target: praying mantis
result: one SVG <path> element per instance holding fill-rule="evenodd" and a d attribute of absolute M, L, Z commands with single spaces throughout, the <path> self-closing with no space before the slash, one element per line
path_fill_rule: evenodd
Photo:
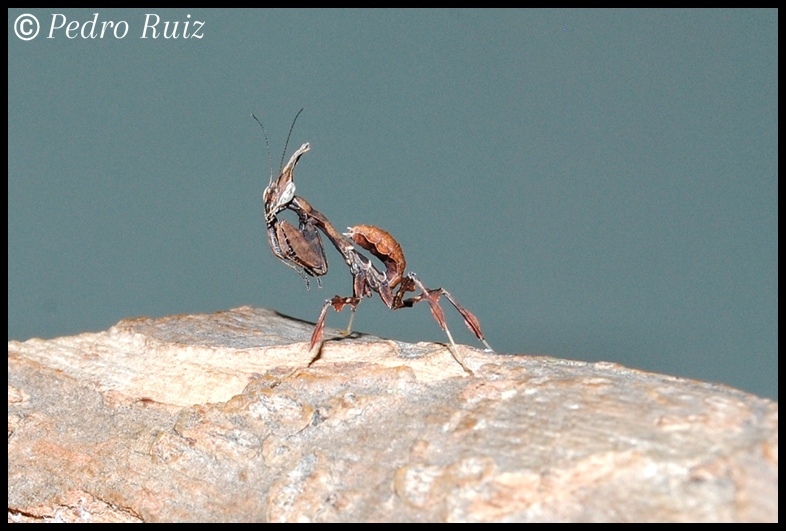
<path fill-rule="evenodd" d="M 325 301 L 311 336 L 309 347 L 310 359 L 308 366 L 320 355 L 326 315 L 330 307 L 339 312 L 348 305 L 352 312 L 349 323 L 344 335 L 349 335 L 356 310 L 362 299 L 376 294 L 389 309 L 409 308 L 422 301 L 427 302 L 434 318 L 447 335 L 451 354 L 466 372 L 472 374 L 459 350 L 447 325 L 444 311 L 439 303 L 443 295 L 459 313 L 469 329 L 483 344 L 490 353 L 494 351 L 485 339 L 478 319 L 443 288 L 428 289 L 414 272 L 406 273 L 406 261 L 400 245 L 387 231 L 372 225 L 358 225 L 351 227 L 344 233 L 339 232 L 326 217 L 301 196 L 297 195 L 294 177 L 294 170 L 302 156 L 310 150 L 310 143 L 303 143 L 292 155 L 277 177 L 273 177 L 272 168 L 269 183 L 263 194 L 264 212 L 268 242 L 273 253 L 281 262 L 298 272 L 309 288 L 309 276 L 318 279 L 329 271 L 321 234 L 326 237 L 339 253 L 348 267 L 353 280 L 352 296 L 335 296 Z M 298 227 L 278 216 L 285 210 L 294 212 L 298 219 Z M 360 249 L 367 252 L 380 261 L 385 268 L 379 269 Z M 290 135 L 302 109 L 296 116 L 290 129 Z M 412 297 L 407 294 L 420 291 Z M 269 154 L 266 131 L 265 139 Z M 261 122 L 252 115 L 263 128 Z"/>

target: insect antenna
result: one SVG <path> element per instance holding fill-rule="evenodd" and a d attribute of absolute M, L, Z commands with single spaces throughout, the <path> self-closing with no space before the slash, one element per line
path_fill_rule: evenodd
<path fill-rule="evenodd" d="M 300 114 L 303 112 L 304 108 L 301 108 L 296 115 L 293 121 L 291 126 L 286 140 L 285 145 L 280 164 L 279 172 L 281 172 L 284 166 L 284 161 L 286 154 L 289 140 L 294 129 L 295 124 Z"/>
<path fill-rule="evenodd" d="M 265 140 L 267 155 L 269 163 L 270 173 L 270 177 L 269 184 L 272 184 L 273 180 L 272 158 L 267 135 L 266 136 L 266 131 L 261 121 L 252 113 L 251 115 L 257 122 L 261 127 L 263 131 L 263 135 Z"/>

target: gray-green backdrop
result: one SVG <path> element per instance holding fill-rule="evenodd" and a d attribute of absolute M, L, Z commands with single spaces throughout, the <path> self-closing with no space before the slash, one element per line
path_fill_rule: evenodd
<path fill-rule="evenodd" d="M 778 396 L 778 12 L 773 10 L 266 11 L 28 9 L 8 11 L 8 338 L 21 340 L 103 330 L 123 318 L 221 310 L 244 305 L 264 306 L 313 322 L 326 296 L 351 293 L 350 277 L 337 252 L 329 250 L 331 269 L 321 288 L 307 292 L 299 276 L 273 258 L 265 238 L 260 199 L 270 171 L 261 130 L 249 115 L 254 111 L 266 124 L 276 170 L 293 116 L 304 106 L 288 151 L 307 141 L 313 146 L 297 169 L 298 190 L 339 227 L 373 223 L 397 236 L 410 266 L 430 286 L 444 286 L 480 318 L 489 341 L 499 352 L 543 354 L 588 361 L 605 360 L 653 371 L 725 383 L 768 397 Z M 391 312 L 377 299 L 363 301 L 355 323 L 359 331 L 410 341 L 446 341 L 426 307 Z M 445 308 L 458 341 L 476 344 L 456 312 Z M 328 326 L 344 326 L 348 315 L 329 314 Z"/>

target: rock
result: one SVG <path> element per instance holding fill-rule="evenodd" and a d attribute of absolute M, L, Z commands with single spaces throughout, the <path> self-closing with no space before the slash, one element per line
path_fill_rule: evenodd
<path fill-rule="evenodd" d="M 475 376 L 466 375 L 443 344 L 408 344 L 359 334 L 326 342 L 316 363 L 283 379 L 291 370 L 308 362 L 307 342 L 313 325 L 263 309 L 243 307 L 221 313 L 124 320 L 105 332 L 44 340 L 8 343 L 8 521 L 778 521 L 778 404 L 720 385 L 643 372 L 608 363 L 587 363 L 543 357 L 491 354 L 459 345 Z"/>

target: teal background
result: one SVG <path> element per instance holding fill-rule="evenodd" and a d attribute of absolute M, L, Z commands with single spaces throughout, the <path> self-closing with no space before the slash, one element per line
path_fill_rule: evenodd
<path fill-rule="evenodd" d="M 429 287 L 445 286 L 481 320 L 489 342 L 501 353 L 545 354 L 586 361 L 607 360 L 646 370 L 723 383 L 774 399 L 778 397 L 778 12 L 774 10 L 630 10 L 404 11 L 31 9 L 8 10 L 8 338 L 21 340 L 103 330 L 124 318 L 222 310 L 246 304 L 269 307 L 302 319 L 315 321 L 325 297 L 351 293 L 350 275 L 334 249 L 328 252 L 331 269 L 320 290 L 307 291 L 300 277 L 273 258 L 265 238 L 260 199 L 270 171 L 260 127 L 249 116 L 256 113 L 266 124 L 276 170 L 293 116 L 303 107 L 286 156 L 306 140 L 313 146 L 297 169 L 298 192 L 340 227 L 374 223 L 392 233 L 402 245 L 409 265 Z M 392 313 L 376 298 L 362 303 L 354 325 L 358 331 L 409 341 L 446 341 L 425 305 Z M 84 23 L 97 12 L 99 21 L 128 21 L 129 34 L 123 39 L 46 38 L 53 12 Z M 204 21 L 203 39 L 139 39 L 148 12 L 170 21 Z M 26 42 L 15 37 L 14 22 L 23 12 L 35 15 L 43 25 L 37 38 Z M 456 312 L 445 307 L 456 340 L 477 345 Z M 330 314 L 327 326 L 345 326 L 348 315 Z"/>

